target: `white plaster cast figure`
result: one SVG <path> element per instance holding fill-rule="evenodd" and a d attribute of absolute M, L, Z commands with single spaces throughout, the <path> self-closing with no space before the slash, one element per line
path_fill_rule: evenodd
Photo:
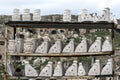
<path fill-rule="evenodd" d="M 74 51 L 74 47 L 75 47 L 74 43 L 74 39 L 71 39 L 69 43 L 65 46 L 62 52 L 65 53 L 73 53 Z"/>
<path fill-rule="evenodd" d="M 62 62 L 59 61 L 57 64 L 57 66 L 55 67 L 53 76 L 63 76 L 63 69 Z"/>
<path fill-rule="evenodd" d="M 84 68 L 82 64 L 83 63 L 79 63 L 78 72 L 78 76 L 82 76 L 86 75 L 85 69 Z"/>
<path fill-rule="evenodd" d="M 77 72 L 78 68 L 77 61 L 73 61 L 73 64 L 66 70 L 65 75 L 66 76 L 77 76 Z"/>
<path fill-rule="evenodd" d="M 16 47 L 15 40 L 9 40 L 8 43 L 8 52 L 11 54 L 16 52 Z"/>
<path fill-rule="evenodd" d="M 36 70 L 30 65 L 28 61 L 24 60 L 23 59 L 22 64 L 25 65 L 25 76 L 29 76 L 29 77 L 31 76 L 36 77 L 34 76 L 38 76 L 38 74 Z"/>
<path fill-rule="evenodd" d="M 13 62 L 12 64 L 9 60 L 7 63 L 7 72 L 9 76 L 13 76 L 15 71 L 15 67 L 14 69 Z"/>
<path fill-rule="evenodd" d="M 80 44 L 76 47 L 75 52 L 76 53 L 83 52 L 87 52 L 87 43 L 86 38 L 82 38 L 82 40 Z"/>
<path fill-rule="evenodd" d="M 61 40 L 57 40 L 53 46 L 49 49 L 49 53 L 61 53 L 62 49 L 62 44 Z"/>
<path fill-rule="evenodd" d="M 64 22 L 71 22 L 71 11 L 67 9 L 68 10 L 64 10 L 63 19 Z"/>
<path fill-rule="evenodd" d="M 93 21 L 93 19 L 91 15 L 90 15 L 86 9 L 83 9 L 81 14 L 78 15 L 78 22 L 91 21 Z"/>
<path fill-rule="evenodd" d="M 40 21 L 41 19 L 40 13 L 40 9 L 36 9 L 35 11 L 34 9 L 33 20 L 34 21 Z"/>
<path fill-rule="evenodd" d="M 100 52 L 101 50 L 101 45 L 102 45 L 101 41 L 101 37 L 97 37 L 97 39 L 95 41 L 90 47 L 88 51 L 89 52 Z"/>
<path fill-rule="evenodd" d="M 20 18 L 19 9 L 15 9 L 13 10 L 12 21 L 20 21 L 21 19 Z"/>
<path fill-rule="evenodd" d="M 102 68 L 101 75 L 111 75 L 113 72 L 113 63 L 112 59 L 108 59 L 108 61 L 106 65 Z"/>
<path fill-rule="evenodd" d="M 38 53 L 47 53 L 49 49 L 50 45 L 49 41 L 48 40 L 44 40 L 46 41 L 43 41 L 41 45 L 37 47 L 37 48 L 35 52 Z"/>
<path fill-rule="evenodd" d="M 37 58 L 33 61 L 33 66 L 39 66 L 40 65 L 40 61 L 41 61 L 39 57 Z"/>
<path fill-rule="evenodd" d="M 113 50 L 112 47 L 112 42 L 110 37 L 108 36 L 107 36 L 105 41 L 104 42 L 102 46 L 102 51 L 112 51 Z"/>
<path fill-rule="evenodd" d="M 24 12 L 22 16 L 22 20 L 25 21 L 31 21 L 30 9 L 24 9 Z"/>
<path fill-rule="evenodd" d="M 95 60 L 95 62 L 90 69 L 88 73 L 88 75 L 100 75 L 100 61 L 99 60 Z"/>
<path fill-rule="evenodd" d="M 53 69 L 53 62 L 49 61 L 47 65 L 42 69 L 39 75 L 39 76 L 43 76 L 48 77 L 52 76 L 53 71 L 52 67 Z"/>

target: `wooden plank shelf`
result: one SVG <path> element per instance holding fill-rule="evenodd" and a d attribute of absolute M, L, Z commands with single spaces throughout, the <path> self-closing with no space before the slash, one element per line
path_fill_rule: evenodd
<path fill-rule="evenodd" d="M 43 54 L 39 53 L 18 53 L 12 54 L 8 53 L 9 56 L 20 56 L 33 57 L 76 57 L 89 56 L 98 56 L 111 55 L 113 54 L 113 51 L 110 51 L 106 52 L 97 52 L 89 53 L 91 52 L 85 53 L 58 53 L 60 54 L 52 53 Z"/>

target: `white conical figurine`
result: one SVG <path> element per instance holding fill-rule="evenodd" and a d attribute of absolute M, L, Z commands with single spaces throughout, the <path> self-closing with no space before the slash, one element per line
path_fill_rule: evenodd
<path fill-rule="evenodd" d="M 43 68 L 39 75 L 39 76 L 43 76 L 48 77 L 52 76 L 53 71 L 52 67 L 53 69 L 53 62 L 49 61 L 47 65 Z"/>
<path fill-rule="evenodd" d="M 102 51 L 112 51 L 113 50 L 112 47 L 112 43 L 111 38 L 107 36 L 105 41 L 104 42 L 102 46 Z"/>
<path fill-rule="evenodd" d="M 73 64 L 66 70 L 65 75 L 66 76 L 77 76 L 77 70 L 78 68 L 77 61 L 73 61 Z"/>
<path fill-rule="evenodd" d="M 9 76 L 13 76 L 15 71 L 15 67 L 14 69 L 13 62 L 12 64 L 9 60 L 7 63 L 7 72 Z"/>
<path fill-rule="evenodd" d="M 87 43 L 86 38 L 82 38 L 82 40 L 80 44 L 76 47 L 75 52 L 76 53 L 83 52 L 87 52 Z"/>
<path fill-rule="evenodd" d="M 31 21 L 30 9 L 24 9 L 24 12 L 22 16 L 22 20 L 25 21 Z"/>
<path fill-rule="evenodd" d="M 61 40 L 57 40 L 54 45 L 50 48 L 48 53 L 61 53 L 62 49 L 62 44 Z"/>
<path fill-rule="evenodd" d="M 59 61 L 57 64 L 57 66 L 55 67 L 53 76 L 63 76 L 63 69 L 62 62 Z"/>
<path fill-rule="evenodd" d="M 95 41 L 90 47 L 88 51 L 89 52 L 100 52 L 101 50 L 101 44 L 102 46 L 101 41 L 101 37 L 97 37 L 97 39 Z"/>
<path fill-rule="evenodd" d="M 85 69 L 84 68 L 82 64 L 83 63 L 79 63 L 78 72 L 78 76 L 82 76 L 86 75 Z"/>
<path fill-rule="evenodd" d="M 99 60 L 95 60 L 95 62 L 92 66 L 88 73 L 88 75 L 100 75 L 100 61 Z"/>
<path fill-rule="evenodd" d="M 13 10 L 12 21 L 20 21 L 21 19 L 20 18 L 19 9 L 15 9 Z"/>
<path fill-rule="evenodd" d="M 23 59 L 22 64 L 25 65 L 25 76 L 34 76 L 32 77 L 37 76 L 38 76 L 38 74 L 36 70 L 30 65 L 28 61 L 24 60 Z"/>
<path fill-rule="evenodd" d="M 74 39 L 71 39 L 69 43 L 64 47 L 63 52 L 64 53 L 73 53 L 74 51 L 74 47 L 75 47 L 74 43 Z"/>
<path fill-rule="evenodd" d="M 67 9 L 65 11 L 64 9 L 63 20 L 65 22 L 71 22 L 71 11 Z"/>
<path fill-rule="evenodd" d="M 34 9 L 33 20 L 34 21 L 40 21 L 41 19 L 40 13 L 40 9 L 36 9 L 35 11 Z"/>
<path fill-rule="evenodd" d="M 113 72 L 113 64 L 112 59 L 108 59 L 108 62 L 107 63 L 103 68 L 101 72 L 101 75 L 111 75 Z"/>
<path fill-rule="evenodd" d="M 50 44 L 48 40 L 43 41 L 45 42 L 41 42 L 43 43 L 39 46 L 37 48 L 35 52 L 38 53 L 47 53 L 49 49 Z"/>

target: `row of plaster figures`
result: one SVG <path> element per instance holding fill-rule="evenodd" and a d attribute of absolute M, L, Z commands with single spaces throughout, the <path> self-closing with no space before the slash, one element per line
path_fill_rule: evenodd
<path fill-rule="evenodd" d="M 88 13 L 89 12 L 85 9 L 82 10 L 81 14 L 78 15 L 78 22 L 91 21 L 95 22 L 100 21 L 105 21 L 117 23 L 117 21 L 110 11 L 110 9 L 109 8 L 105 8 L 103 11 L 103 13 L 99 16 L 98 17 L 96 13 L 92 14 Z M 22 16 L 22 20 L 25 21 L 31 21 L 32 19 L 32 17 L 30 13 L 30 9 L 24 9 L 24 12 Z M 64 9 L 63 17 L 63 21 L 66 22 L 71 22 L 72 18 L 71 17 L 71 11 L 67 9 L 65 11 Z M 20 21 L 21 19 L 19 12 L 19 9 L 15 9 L 13 10 L 12 21 Z M 34 12 L 33 17 L 33 21 L 40 21 L 41 19 L 40 10 L 38 9 L 37 8 Z"/>
<path fill-rule="evenodd" d="M 53 62 L 49 61 L 47 65 L 41 70 L 40 74 L 38 74 L 38 72 L 30 65 L 28 61 L 24 60 L 23 59 L 22 64 L 25 65 L 25 76 L 31 77 L 32 75 L 33 77 L 37 76 L 35 77 L 40 76 L 48 77 L 55 76 L 65 76 L 63 75 L 68 76 L 82 76 L 87 75 L 87 74 L 81 62 L 80 62 L 78 67 L 78 63 L 75 59 L 73 62 L 71 66 L 69 66 L 65 72 L 65 75 L 64 72 L 63 65 L 61 61 L 59 61 L 53 71 Z M 108 60 L 105 66 L 101 69 L 100 68 L 100 62 L 99 60 L 95 60 L 95 64 L 94 62 L 88 73 L 88 75 L 112 75 L 113 73 L 113 65 L 112 67 L 113 62 L 112 59 L 108 59 Z M 9 75 L 12 76 L 13 76 L 13 75 L 15 71 L 13 65 L 14 64 L 8 63 L 7 64 L 7 70 Z"/>
<path fill-rule="evenodd" d="M 63 51 L 62 48 L 62 44 L 61 40 L 58 40 L 54 43 L 56 44 L 53 44 L 50 48 L 49 41 L 47 40 L 43 41 L 43 43 L 39 46 L 37 48 L 35 52 L 38 53 L 62 53 L 60 52 L 65 53 L 75 53 L 73 52 L 77 53 L 82 52 L 88 52 L 86 51 L 91 52 L 97 52 L 104 51 L 102 52 L 107 51 L 112 51 L 112 45 L 111 38 L 107 36 L 105 41 L 104 41 L 102 46 L 102 42 L 101 37 L 97 37 L 96 39 L 92 44 L 88 50 L 88 46 L 86 38 L 82 38 L 82 39 L 81 43 L 78 44 L 75 50 L 75 44 L 73 39 L 71 39 L 69 43 L 63 48 Z"/>

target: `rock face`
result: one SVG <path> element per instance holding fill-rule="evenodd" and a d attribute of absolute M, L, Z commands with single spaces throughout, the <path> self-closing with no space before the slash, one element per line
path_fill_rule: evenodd
<path fill-rule="evenodd" d="M 38 74 L 36 70 L 30 65 L 28 61 L 24 60 L 23 59 L 22 64 L 25 65 L 25 76 L 34 76 L 32 77 L 37 76 L 38 76 Z"/>
<path fill-rule="evenodd" d="M 48 53 L 61 53 L 62 49 L 62 44 L 61 40 L 57 40 L 55 43 L 50 49 Z"/>
<path fill-rule="evenodd" d="M 30 9 L 24 9 L 24 12 L 22 16 L 22 20 L 25 21 L 31 21 L 32 18 L 30 14 Z"/>
<path fill-rule="evenodd" d="M 53 76 L 63 76 L 63 69 L 62 62 L 59 61 L 57 64 L 57 66 L 55 67 Z"/>
<path fill-rule="evenodd" d="M 74 51 L 74 47 L 75 47 L 74 43 L 74 39 L 71 39 L 69 43 L 64 47 L 63 52 L 64 53 L 73 53 Z"/>
<path fill-rule="evenodd" d="M 111 75 L 113 72 L 113 63 L 112 59 L 108 59 L 108 62 L 107 63 L 103 68 L 101 72 L 101 75 Z"/>
<path fill-rule="evenodd" d="M 78 72 L 78 76 L 82 76 L 86 75 L 85 69 L 84 68 L 82 64 L 83 63 L 79 63 Z"/>
<path fill-rule="evenodd" d="M 69 10 L 64 10 L 63 19 L 64 22 L 71 22 L 71 11 Z"/>
<path fill-rule="evenodd" d="M 97 37 L 97 39 L 95 41 L 90 47 L 88 51 L 89 52 L 100 52 L 101 50 L 102 43 L 101 42 L 101 37 Z"/>
<path fill-rule="evenodd" d="M 73 64 L 66 70 L 65 75 L 66 76 L 77 76 L 77 72 L 78 68 L 77 61 L 73 61 Z"/>
<path fill-rule="evenodd" d="M 75 50 L 75 53 L 83 52 L 87 52 L 87 43 L 86 38 L 82 38 L 82 40 L 80 44 L 79 43 Z"/>
<path fill-rule="evenodd" d="M 98 60 L 97 59 L 91 68 L 88 73 L 88 75 L 100 75 L 100 61 Z"/>
<path fill-rule="evenodd" d="M 43 68 L 39 75 L 40 76 L 44 76 L 48 77 L 52 76 L 53 71 L 52 67 L 53 69 L 52 64 L 53 66 L 53 62 L 49 61 L 47 65 Z"/>
<path fill-rule="evenodd" d="M 112 47 L 112 42 L 111 38 L 107 36 L 105 41 L 104 42 L 102 46 L 102 51 L 112 51 L 113 50 Z"/>
<path fill-rule="evenodd" d="M 50 45 L 49 41 L 48 40 L 44 40 L 46 41 L 43 41 L 41 45 L 37 47 L 37 48 L 35 52 L 38 53 L 47 53 L 49 49 Z"/>
<path fill-rule="evenodd" d="M 35 11 L 34 9 L 33 20 L 34 21 L 40 21 L 41 19 L 40 13 L 40 9 L 36 9 Z"/>
<path fill-rule="evenodd" d="M 15 9 L 13 10 L 12 21 L 20 21 L 21 19 L 20 18 L 19 9 Z"/>

